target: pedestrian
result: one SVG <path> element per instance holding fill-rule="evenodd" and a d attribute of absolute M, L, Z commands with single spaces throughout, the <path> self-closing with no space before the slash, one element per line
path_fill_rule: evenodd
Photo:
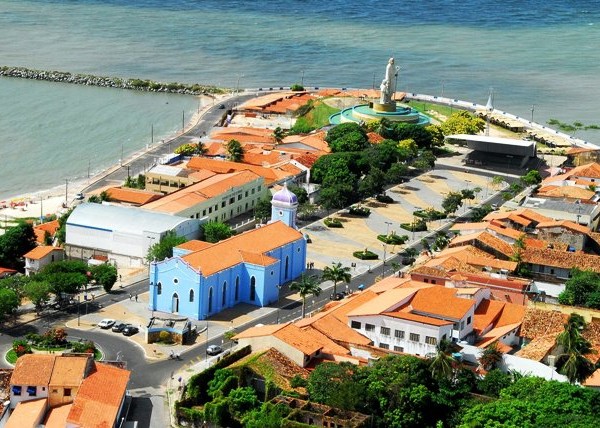
<path fill-rule="evenodd" d="M 95 295 L 96 294 L 92 293 L 91 294 L 92 301 L 95 300 Z"/>
<path fill-rule="evenodd" d="M 122 276 L 120 273 L 119 277 L 119 281 L 122 282 Z"/>
<path fill-rule="evenodd" d="M 138 302 L 138 295 L 136 292 L 135 297 L 135 301 Z"/>
<path fill-rule="evenodd" d="M 133 295 L 132 297 L 132 293 L 129 293 L 129 299 L 131 302 Z"/>

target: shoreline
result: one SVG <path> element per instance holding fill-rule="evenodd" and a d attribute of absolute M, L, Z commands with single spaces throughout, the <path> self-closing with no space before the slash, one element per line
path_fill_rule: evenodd
<path fill-rule="evenodd" d="M 61 184 L 50 188 L 42 189 L 10 197 L 0 201 L 0 224 L 3 228 L 7 223 L 17 221 L 24 218 L 37 218 L 55 215 L 59 216 L 69 208 L 73 206 L 77 194 L 82 192 L 87 188 L 105 177 L 115 170 L 124 166 L 153 149 L 166 144 L 189 131 L 198 123 L 208 109 L 212 107 L 216 102 L 221 102 L 231 96 L 230 93 L 214 95 L 196 95 L 203 103 L 202 107 L 193 114 L 183 130 L 158 141 L 151 145 L 147 144 L 145 148 L 136 151 L 124 158 L 122 162 L 110 165 L 88 178 L 80 178 L 69 181 L 67 186 Z M 86 199 L 91 195 L 100 193 L 101 190 L 84 194 Z M 4 229 L 0 227 L 0 235 Z M 67 208 L 62 205 L 66 202 Z M 11 208 L 11 202 L 15 204 Z"/>

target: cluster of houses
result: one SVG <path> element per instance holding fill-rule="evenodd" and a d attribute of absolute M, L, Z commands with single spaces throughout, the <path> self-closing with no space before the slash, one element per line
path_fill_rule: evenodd
<path fill-rule="evenodd" d="M 9 391 L 0 391 L 1 395 L 6 395 L 7 400 L 0 404 L 0 426 L 7 428 L 18 428 L 43 426 L 47 428 L 70 427 L 114 427 L 121 426 L 126 416 L 130 399 L 127 390 L 130 372 L 118 364 L 114 365 L 94 361 L 93 356 L 85 354 L 26 354 L 19 358 L 12 372 L 0 373 L 9 379 L 6 385 Z"/>

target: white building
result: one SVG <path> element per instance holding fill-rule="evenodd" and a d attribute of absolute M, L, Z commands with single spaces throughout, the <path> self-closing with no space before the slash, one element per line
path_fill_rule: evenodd
<path fill-rule="evenodd" d="M 128 207 L 105 204 L 85 203 L 76 207 L 68 218 L 66 225 L 66 242 L 65 249 L 68 256 L 72 258 L 88 259 L 96 255 L 106 256 L 111 262 L 127 266 L 141 266 L 144 262 L 149 248 L 160 241 L 170 230 L 187 239 L 196 239 L 199 235 L 199 220 L 148 211 L 137 207 Z"/>
<path fill-rule="evenodd" d="M 24 255 L 25 261 L 25 274 L 28 276 L 37 273 L 45 266 L 56 261 L 60 261 L 64 259 L 64 250 L 61 248 L 50 246 L 38 246 L 33 249 Z"/>
<path fill-rule="evenodd" d="M 436 345 L 442 340 L 463 340 L 473 332 L 474 313 L 477 300 L 456 297 L 456 289 L 439 286 L 426 286 L 424 287 L 403 287 L 390 290 L 355 308 L 347 314 L 351 327 L 370 339 L 378 347 L 421 356 L 436 352 Z"/>

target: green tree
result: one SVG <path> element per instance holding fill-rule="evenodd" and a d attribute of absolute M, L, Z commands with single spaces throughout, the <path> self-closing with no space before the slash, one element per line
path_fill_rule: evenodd
<path fill-rule="evenodd" d="M 114 266 L 105 263 L 105 264 L 98 265 L 92 268 L 91 272 L 94 280 L 103 287 L 103 288 L 108 294 L 114 285 L 117 279 L 117 270 Z"/>
<path fill-rule="evenodd" d="M 443 131 L 441 125 L 435 125 L 431 124 L 427 126 L 426 125 L 425 130 L 430 133 L 431 142 L 432 147 L 440 147 L 444 145 L 445 139 Z"/>
<path fill-rule="evenodd" d="M 260 406 L 260 402 L 257 397 L 256 393 L 252 387 L 241 387 L 233 390 L 228 394 L 229 411 L 233 418 L 239 420 L 247 413 Z"/>
<path fill-rule="evenodd" d="M 490 213 L 494 211 L 490 204 L 484 204 L 484 205 L 472 208 L 471 213 L 471 221 L 474 222 L 481 222 L 483 219 L 485 217 Z"/>
<path fill-rule="evenodd" d="M 319 296 L 322 290 L 318 281 L 316 277 L 302 274 L 299 280 L 294 282 L 290 285 L 290 289 L 299 293 L 299 294 L 302 299 L 302 318 L 306 317 L 305 316 L 305 309 L 306 297 L 310 295 L 317 297 Z"/>
<path fill-rule="evenodd" d="M 325 138 L 326 141 L 333 152 L 357 152 L 367 148 L 370 144 L 365 130 L 359 125 L 353 122 L 343 123 L 329 130 Z"/>
<path fill-rule="evenodd" d="M 354 200 L 355 187 L 351 184 L 342 182 L 337 184 L 323 185 L 320 190 L 319 195 L 319 204 L 328 211 L 332 209 L 341 209 L 351 204 Z"/>
<path fill-rule="evenodd" d="M 503 353 L 499 349 L 497 340 L 486 347 L 481 354 L 479 358 L 479 362 L 485 370 L 490 370 L 494 368 L 502 361 L 502 357 Z"/>
<path fill-rule="evenodd" d="M 344 181 L 342 182 L 356 181 L 358 176 L 362 176 L 365 171 L 359 166 L 359 156 L 354 153 L 332 153 L 332 154 L 321 156 L 313 165 L 311 169 L 311 180 L 316 183 L 323 183 L 328 181 L 335 182 Z M 353 175 L 352 180 L 347 176 Z"/>
<path fill-rule="evenodd" d="M 445 136 L 456 134 L 467 134 L 474 135 L 482 131 L 485 127 L 485 123 L 482 119 L 477 117 L 465 110 L 460 110 L 460 111 L 453 113 L 441 126 Z"/>
<path fill-rule="evenodd" d="M 332 266 L 326 266 L 323 271 L 322 280 L 325 281 L 332 281 L 334 286 L 333 287 L 333 294 L 335 295 L 337 292 L 337 284 L 340 282 L 350 283 L 351 280 L 350 267 L 342 266 L 341 262 L 333 263 Z"/>
<path fill-rule="evenodd" d="M 258 200 L 254 208 L 254 216 L 261 222 L 266 220 L 270 218 L 272 206 L 271 203 L 271 199 L 270 195 L 265 197 Z"/>
<path fill-rule="evenodd" d="M 4 230 L 4 235 L 0 235 L 0 266 L 20 270 L 24 267 L 22 259 L 23 255 L 36 247 L 36 239 L 32 224 L 23 222 Z"/>
<path fill-rule="evenodd" d="M 164 260 L 164 259 L 173 257 L 173 248 L 184 243 L 188 240 L 182 236 L 178 236 L 174 231 L 168 231 L 165 235 L 159 242 L 150 246 L 148 252 L 147 256 L 147 260 L 151 262 L 155 260 L 160 261 Z"/>
<path fill-rule="evenodd" d="M 419 148 L 431 148 L 433 141 L 433 135 L 431 132 L 421 125 L 398 122 L 393 124 L 389 132 L 384 137 L 398 141 L 407 140 L 413 140 Z"/>
<path fill-rule="evenodd" d="M 533 186 L 541 183 L 542 179 L 541 175 L 538 170 L 529 170 L 526 174 L 521 177 L 520 178 L 521 183 L 525 186 Z"/>
<path fill-rule="evenodd" d="M 369 197 L 380 193 L 383 191 L 386 180 L 385 175 L 381 169 L 377 168 L 372 168 L 370 172 L 361 180 L 359 182 L 359 194 L 363 197 Z"/>
<path fill-rule="evenodd" d="M 511 376 L 502 372 L 501 370 L 497 369 L 493 369 L 488 372 L 482 380 L 478 382 L 478 389 L 484 394 L 495 397 L 499 397 L 500 391 L 512 384 Z"/>
<path fill-rule="evenodd" d="M 276 127 L 273 131 L 273 133 L 272 135 L 276 143 L 277 144 L 281 144 L 281 143 L 286 135 L 285 131 L 280 127 Z"/>
<path fill-rule="evenodd" d="M 442 207 L 447 215 L 448 214 L 456 212 L 463 204 L 463 196 L 461 192 L 449 192 L 445 197 L 442 202 Z"/>
<path fill-rule="evenodd" d="M 575 268 L 571 270 L 571 277 L 565 283 L 565 290 L 559 294 L 559 303 L 566 305 L 585 306 L 590 295 L 600 291 L 600 275 L 590 270 L 582 270 Z"/>
<path fill-rule="evenodd" d="M 308 202 L 308 194 L 306 190 L 306 189 L 295 184 L 290 184 L 287 189 L 291 192 L 295 194 L 298 199 L 298 203 L 301 204 Z"/>
<path fill-rule="evenodd" d="M 6 316 L 14 313 L 19 306 L 20 300 L 16 292 L 10 289 L 6 288 L 0 288 L 0 320 Z"/>
<path fill-rule="evenodd" d="M 198 141 L 195 145 L 195 149 L 193 155 L 198 156 L 205 156 L 208 151 L 208 149 L 204 143 L 202 141 Z"/>
<path fill-rule="evenodd" d="M 505 181 L 504 177 L 500 176 L 494 176 L 491 181 L 491 183 L 492 187 L 497 189 L 501 187 Z"/>
<path fill-rule="evenodd" d="M 242 425 L 246 428 L 281 428 L 282 426 L 283 419 L 290 413 L 291 409 L 281 403 L 277 404 L 266 402 L 258 409 L 255 409 L 247 413 L 242 420 Z"/>
<path fill-rule="evenodd" d="M 202 226 L 204 235 L 204 241 L 211 243 L 215 243 L 228 238 L 234 235 L 235 233 L 230 226 L 222 222 L 213 221 L 206 223 Z"/>
<path fill-rule="evenodd" d="M 5 278 L 0 279 L 0 289 L 4 288 L 9 289 L 16 293 L 20 301 L 24 296 L 24 288 L 25 284 L 26 284 L 32 280 L 32 277 L 23 275 L 13 275 Z"/>
<path fill-rule="evenodd" d="M 336 363 L 325 362 L 318 365 L 310 374 L 308 378 L 307 390 L 312 401 L 326 404 L 330 406 L 347 410 L 354 410 L 361 396 L 360 386 L 355 382 L 355 374 L 357 370 L 357 366 L 346 362 Z"/>
<path fill-rule="evenodd" d="M 559 356 L 557 360 L 557 366 L 559 373 L 564 374 L 568 378 L 571 383 L 582 382 L 594 372 L 596 368 L 592 362 L 584 356 L 594 352 L 590 342 L 582 336 L 581 332 L 585 328 L 586 324 L 582 316 L 573 312 L 564 326 L 564 331 L 559 334 L 556 339 L 556 343 L 561 346 L 563 352 Z"/>
<path fill-rule="evenodd" d="M 59 226 L 57 230 L 56 236 L 58 243 L 62 245 L 66 242 L 66 224 L 70 215 L 72 212 L 74 208 L 71 208 L 66 212 L 58 218 Z"/>
<path fill-rule="evenodd" d="M 192 156 L 197 153 L 197 148 L 195 145 L 188 143 L 181 145 L 174 150 L 174 154 L 179 154 L 183 156 Z"/>
<path fill-rule="evenodd" d="M 409 169 L 407 165 L 399 162 L 392 164 L 388 171 L 386 173 L 386 179 L 387 183 L 394 184 L 401 183 L 408 174 L 409 173 Z"/>
<path fill-rule="evenodd" d="M 235 162 L 242 162 L 244 157 L 245 152 L 240 142 L 232 138 L 226 145 L 226 149 L 228 156 L 228 160 Z"/>
<path fill-rule="evenodd" d="M 430 368 L 432 376 L 437 379 L 442 378 L 451 379 L 454 371 L 453 367 L 454 363 L 454 360 L 451 354 L 452 352 L 452 347 L 450 342 L 443 338 L 436 347 L 436 352 L 434 357 L 429 360 Z"/>
<path fill-rule="evenodd" d="M 88 279 L 85 274 L 69 272 L 65 272 L 59 273 L 44 274 L 42 279 L 51 285 L 51 291 L 60 298 L 64 294 L 73 294 L 79 291 L 87 283 Z"/>
<path fill-rule="evenodd" d="M 43 307 L 48 301 L 50 297 L 51 287 L 47 282 L 41 281 L 31 281 L 25 285 L 24 289 L 25 295 L 35 306 L 37 312 L 39 313 Z"/>
<path fill-rule="evenodd" d="M 583 124 L 582 122 L 576 121 L 571 124 L 563 122 L 553 118 L 548 121 L 548 124 L 552 126 L 557 126 L 561 130 L 565 132 L 569 132 L 574 134 L 579 131 L 584 130 L 599 130 L 600 126 L 595 124 L 587 125 Z"/>

